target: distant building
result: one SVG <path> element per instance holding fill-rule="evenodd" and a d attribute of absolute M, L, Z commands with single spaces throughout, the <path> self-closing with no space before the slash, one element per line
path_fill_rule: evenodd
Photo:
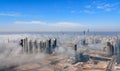
<path fill-rule="evenodd" d="M 83 41 L 83 45 L 87 45 L 87 42 L 85 38 Z"/>
<path fill-rule="evenodd" d="M 88 45 L 86 37 L 86 31 L 83 31 L 84 37 L 82 41 L 82 45 Z"/>

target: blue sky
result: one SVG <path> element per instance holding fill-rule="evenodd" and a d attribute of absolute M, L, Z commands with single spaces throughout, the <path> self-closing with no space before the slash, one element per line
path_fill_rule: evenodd
<path fill-rule="evenodd" d="M 120 29 L 120 1 L 118 0 L 0 0 L 0 32 L 4 32 L 23 31 L 82 31 L 88 29 L 89 29 L 92 31 L 119 31 Z"/>

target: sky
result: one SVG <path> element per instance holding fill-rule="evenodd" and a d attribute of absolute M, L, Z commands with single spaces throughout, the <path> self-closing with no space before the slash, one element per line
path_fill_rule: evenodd
<path fill-rule="evenodd" d="M 88 29 L 91 31 L 120 31 L 120 0 L 0 0 L 0 32 L 23 32 L 42 31 L 83 31 Z"/>

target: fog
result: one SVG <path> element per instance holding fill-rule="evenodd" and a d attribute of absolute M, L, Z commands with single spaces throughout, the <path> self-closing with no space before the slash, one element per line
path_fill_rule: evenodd
<path fill-rule="evenodd" d="M 45 58 L 47 55 L 45 53 L 33 54 L 26 54 L 21 52 L 21 46 L 17 45 L 19 44 L 5 43 L 3 44 L 2 42 L 0 45 L 0 68 L 6 68 L 12 66 L 20 65 L 26 63 L 38 60 Z"/>
<path fill-rule="evenodd" d="M 62 56 L 62 55 L 70 57 L 70 56 L 74 56 L 74 52 L 75 52 L 73 48 L 75 43 L 76 45 L 77 43 L 78 48 L 82 48 L 81 51 L 83 51 L 85 50 L 89 48 L 96 49 L 101 49 L 101 51 L 103 46 L 104 48 L 105 44 L 106 43 L 91 44 L 88 46 L 82 46 L 81 44 L 81 40 L 85 37 L 82 35 L 65 35 L 67 34 L 63 35 L 55 34 L 54 35 L 50 34 L 44 35 L 46 34 L 13 34 L 9 35 L 0 35 L 0 68 L 6 68 L 12 66 L 16 66 L 21 65 L 25 63 L 34 62 L 40 61 L 40 59 L 44 59 L 49 56 L 51 56 L 43 52 L 34 54 L 30 54 L 22 53 L 22 48 L 19 44 L 20 39 L 22 38 L 26 38 L 26 37 L 32 40 L 37 39 L 44 40 L 48 38 L 57 38 L 57 46 L 59 46 L 55 49 L 55 53 L 58 55 Z M 89 39 L 92 38 L 94 37 L 89 37 Z M 101 48 L 98 47 L 101 46 Z M 83 50 L 82 49 L 83 49 L 85 49 Z"/>
<path fill-rule="evenodd" d="M 34 54 L 30 54 L 22 53 L 22 48 L 19 44 L 20 39 L 22 38 L 26 38 L 26 37 L 31 39 L 32 40 L 37 39 L 44 40 L 48 38 L 52 37 L 52 35 L 46 36 L 48 35 L 31 35 L 27 34 L 29 35 L 23 34 L 25 35 L 1 35 L 0 38 L 0 69 L 5 68 L 7 68 L 11 66 L 16 66 L 31 62 L 36 62 L 41 60 L 39 59 L 44 59 L 49 56 L 51 56 L 43 52 Z M 60 47 L 60 48 L 55 49 L 55 51 L 57 54 L 58 55 L 65 55 L 67 56 L 73 54 L 73 50 L 72 49 L 66 50 L 68 49 L 64 47 Z"/>

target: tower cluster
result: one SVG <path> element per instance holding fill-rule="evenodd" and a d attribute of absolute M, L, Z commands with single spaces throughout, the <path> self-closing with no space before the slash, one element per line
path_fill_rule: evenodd
<path fill-rule="evenodd" d="M 37 40 L 39 39 L 35 40 L 31 40 L 29 39 L 28 41 L 28 38 L 25 38 L 20 40 L 20 44 L 22 47 L 22 51 L 28 53 L 34 53 L 45 52 L 49 54 L 51 54 L 57 46 L 57 39 L 56 38 L 44 40 Z"/>

